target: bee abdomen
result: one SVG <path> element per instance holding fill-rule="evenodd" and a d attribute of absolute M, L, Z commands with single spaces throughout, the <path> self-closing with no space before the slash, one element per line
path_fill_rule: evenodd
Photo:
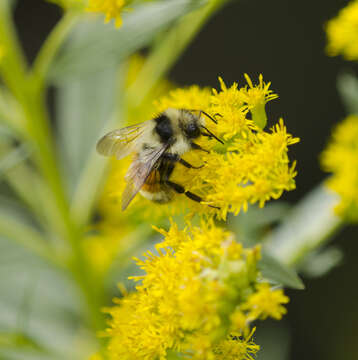
<path fill-rule="evenodd" d="M 170 189 L 166 190 L 161 190 L 157 192 L 154 192 L 146 191 L 143 187 L 140 191 L 141 195 L 151 201 L 163 204 L 166 203 L 170 202 L 173 198 L 173 192 L 170 191 Z"/>

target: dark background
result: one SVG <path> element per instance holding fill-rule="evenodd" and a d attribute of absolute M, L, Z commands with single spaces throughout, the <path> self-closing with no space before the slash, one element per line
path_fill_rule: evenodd
<path fill-rule="evenodd" d="M 291 156 L 298 160 L 297 190 L 285 195 L 284 200 L 294 203 L 325 177 L 319 166 L 318 157 L 327 142 L 332 126 L 346 115 L 336 88 L 337 75 L 344 69 L 357 70 L 357 65 L 338 58 L 328 58 L 324 51 L 325 44 L 324 23 L 335 15 L 348 1 L 341 0 L 291 1 L 283 0 L 243 0 L 233 2 L 207 24 L 173 69 L 169 77 L 180 85 L 197 84 L 209 86 L 218 86 L 217 77 L 222 76 L 227 84 L 237 81 L 243 82 L 243 73 L 247 72 L 255 81 L 259 73 L 264 74 L 264 80 L 272 82 L 272 87 L 281 98 L 269 103 L 270 121 L 276 121 L 280 115 L 284 118 L 290 132 L 302 139 L 291 151 Z M 357 253 L 358 249 L 357 228 L 352 227 L 339 234 L 334 241 L 345 251 L 344 263 L 321 279 L 305 279 L 306 291 L 288 291 L 291 301 L 288 307 L 289 312 L 286 320 L 291 330 L 292 342 L 289 359 L 324 360 L 358 360 L 358 292 L 356 276 L 358 272 Z M 24 47 L 30 62 L 41 45 L 46 35 L 60 17 L 60 9 L 41 0 L 20 0 L 15 16 Z"/>

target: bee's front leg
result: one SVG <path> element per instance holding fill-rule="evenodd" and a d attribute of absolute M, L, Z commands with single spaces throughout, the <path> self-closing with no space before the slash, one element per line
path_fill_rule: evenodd
<path fill-rule="evenodd" d="M 207 153 L 209 153 L 209 151 L 203 148 L 199 145 L 193 142 L 191 142 L 191 148 L 194 150 L 199 150 L 203 151 Z"/>

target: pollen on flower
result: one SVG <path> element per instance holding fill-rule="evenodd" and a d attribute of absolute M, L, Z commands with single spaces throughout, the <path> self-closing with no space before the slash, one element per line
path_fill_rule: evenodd
<path fill-rule="evenodd" d="M 358 116 L 354 115 L 350 115 L 344 121 L 337 125 L 333 132 L 331 141 L 322 154 L 321 159 L 322 166 L 325 171 L 332 173 L 332 176 L 326 181 L 326 185 L 340 196 L 340 201 L 335 210 L 338 215 L 350 221 L 354 222 L 358 222 L 358 132 Z"/>
<path fill-rule="evenodd" d="M 259 275 L 256 265 L 259 258 L 257 249 L 243 249 L 231 233 L 209 222 L 203 222 L 199 228 L 188 223 L 185 229 L 180 231 L 173 222 L 170 231 L 159 230 L 165 237 L 164 242 L 157 246 L 158 253 L 149 251 L 144 254 L 144 259 L 136 259 L 138 265 L 146 274 L 132 278 L 138 282 L 135 293 L 131 293 L 116 301 L 117 305 L 107 310 L 111 318 L 106 334 L 109 338 L 107 355 L 109 360 L 165 359 L 168 352 L 184 354 L 186 358 L 203 360 L 218 359 L 251 360 L 259 349 L 252 339 L 253 329 L 249 328 L 252 321 L 252 308 L 246 309 L 245 305 L 254 294 L 262 292 L 257 282 Z M 264 308 L 258 315 L 276 316 L 277 306 L 276 301 L 270 300 L 275 307 L 270 314 L 268 309 Z M 236 315 L 232 315 L 232 309 L 236 309 Z M 273 297 L 269 289 L 268 295 Z"/>
<path fill-rule="evenodd" d="M 340 10 L 337 16 L 329 21 L 326 25 L 327 41 L 328 39 L 326 50 L 328 54 L 332 56 L 341 55 L 348 60 L 358 60 L 358 0 L 355 0 L 350 2 L 347 6 Z"/>
<path fill-rule="evenodd" d="M 123 9 L 126 4 L 126 0 L 89 0 L 89 5 L 88 3 L 87 11 L 105 14 L 105 22 L 109 22 L 114 18 L 116 27 L 120 27 L 122 24 L 122 17 L 121 17 Z"/>

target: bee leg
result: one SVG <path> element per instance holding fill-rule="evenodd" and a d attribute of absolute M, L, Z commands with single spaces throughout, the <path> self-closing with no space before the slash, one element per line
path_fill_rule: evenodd
<path fill-rule="evenodd" d="M 183 159 L 177 154 L 167 153 L 165 153 L 162 157 L 170 161 L 174 162 L 178 162 L 184 166 L 188 168 L 197 169 L 199 169 L 203 167 L 205 165 L 198 166 L 194 166 L 189 163 Z"/>
<path fill-rule="evenodd" d="M 195 150 L 199 150 L 203 151 L 207 153 L 209 153 L 209 151 L 203 148 L 199 145 L 193 142 L 191 144 L 192 149 Z"/>
<path fill-rule="evenodd" d="M 187 168 L 198 169 L 202 169 L 200 168 L 204 167 L 204 164 L 200 166 L 194 166 L 187 162 L 181 158 L 180 158 L 178 162 Z"/>
<path fill-rule="evenodd" d="M 185 195 L 192 200 L 200 203 L 204 200 L 199 196 L 189 191 L 185 191 L 184 187 L 183 186 L 168 180 L 165 183 L 169 186 L 176 192 L 180 194 L 184 194 Z M 217 209 L 221 209 L 220 208 L 212 205 L 208 205 L 209 207 Z"/>

